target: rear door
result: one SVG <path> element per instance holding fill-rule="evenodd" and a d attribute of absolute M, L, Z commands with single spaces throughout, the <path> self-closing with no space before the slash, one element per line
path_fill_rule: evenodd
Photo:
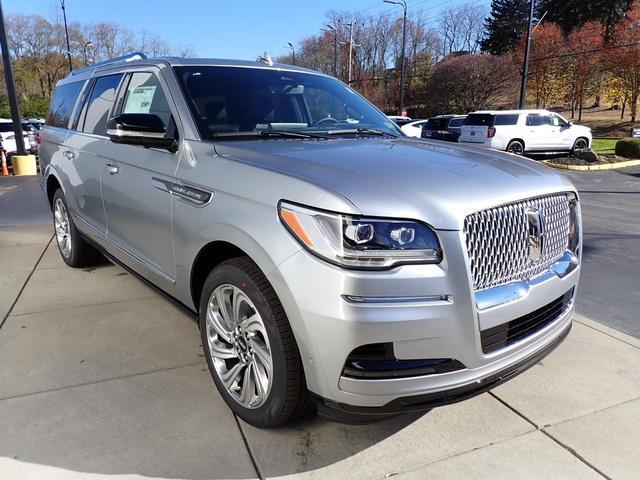
<path fill-rule="evenodd" d="M 101 184 L 108 227 L 107 236 L 110 245 L 121 260 L 169 293 L 174 289 L 175 267 L 172 227 L 172 195 L 167 187 L 173 185 L 179 154 L 162 149 L 114 143 L 107 139 L 102 152 L 103 171 Z M 129 73 L 125 79 L 114 114 L 123 113 L 150 113 L 158 115 L 167 127 L 167 131 L 174 135 L 176 129 L 168 90 L 158 74 L 160 70 L 153 68 Z"/>
<path fill-rule="evenodd" d="M 72 124 L 72 129 L 65 141 L 64 158 L 64 170 L 73 189 L 73 195 L 69 196 L 75 204 L 70 206 L 78 227 L 88 236 L 102 243 L 106 235 L 107 225 L 101 194 L 100 181 L 105 163 L 101 157 L 106 140 L 106 121 L 112 108 L 118 88 L 123 76 L 122 73 L 97 77 L 88 83 L 84 93 L 84 99 L 79 114 Z"/>
<path fill-rule="evenodd" d="M 463 123 L 461 130 L 461 134 L 459 138 L 459 142 L 474 143 L 483 143 L 487 140 L 489 127 L 493 126 L 494 115 L 490 114 L 469 114 Z"/>

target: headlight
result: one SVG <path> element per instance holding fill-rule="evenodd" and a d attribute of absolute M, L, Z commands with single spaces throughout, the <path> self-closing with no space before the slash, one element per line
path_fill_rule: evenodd
<path fill-rule="evenodd" d="M 409 220 L 387 219 L 360 217 L 316 210 L 282 201 L 279 206 L 279 215 L 282 222 L 292 235 L 306 248 L 314 254 L 332 263 L 351 268 L 384 269 L 400 264 L 419 263 L 437 263 L 441 261 L 442 254 L 438 240 L 433 230 L 425 224 Z"/>
<path fill-rule="evenodd" d="M 569 230 L 568 249 L 577 256 L 579 257 L 580 253 L 579 249 L 580 247 L 580 239 L 581 217 L 580 206 L 577 195 L 572 192 L 568 192 L 569 204 Z"/>

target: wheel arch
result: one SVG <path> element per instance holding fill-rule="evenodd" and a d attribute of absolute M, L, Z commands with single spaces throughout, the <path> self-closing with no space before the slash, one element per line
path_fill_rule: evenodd
<path fill-rule="evenodd" d="M 55 193 L 58 189 L 62 189 L 62 185 L 60 181 L 55 174 L 51 173 L 47 176 L 46 185 L 46 194 L 49 204 L 52 209 L 53 205 L 53 198 Z M 64 194 L 64 189 L 63 192 Z"/>

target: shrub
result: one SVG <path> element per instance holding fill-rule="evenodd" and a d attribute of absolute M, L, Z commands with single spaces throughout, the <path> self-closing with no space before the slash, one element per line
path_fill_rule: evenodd
<path fill-rule="evenodd" d="M 640 138 L 629 138 L 620 140 L 616 143 L 615 150 L 615 154 L 619 156 L 630 158 L 640 158 Z"/>

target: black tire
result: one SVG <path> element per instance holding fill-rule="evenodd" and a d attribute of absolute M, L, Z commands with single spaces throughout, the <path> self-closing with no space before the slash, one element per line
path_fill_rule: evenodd
<path fill-rule="evenodd" d="M 199 307 L 199 321 L 202 345 L 208 366 L 217 389 L 233 412 L 247 423 L 260 428 L 272 428 L 286 424 L 309 413 L 313 408 L 307 391 L 302 362 L 294 336 L 285 313 L 270 283 L 254 263 L 247 257 L 238 257 L 221 263 L 211 271 L 204 284 Z M 270 391 L 264 404 L 256 408 L 247 408 L 232 397 L 225 387 L 214 365 L 207 336 L 206 319 L 209 300 L 216 288 L 222 285 L 231 285 L 240 289 L 251 301 L 260 315 L 268 336 L 273 364 Z"/>
<path fill-rule="evenodd" d="M 581 150 L 585 150 L 589 148 L 589 144 L 588 139 L 583 137 L 578 137 L 575 141 L 571 150 L 571 153 L 575 153 L 577 151 Z"/>
<path fill-rule="evenodd" d="M 522 141 L 518 140 L 511 140 L 507 146 L 506 151 L 513 154 L 521 156 L 524 155 L 524 145 Z"/>
<path fill-rule="evenodd" d="M 78 231 L 69 212 L 65 197 L 61 189 L 58 189 L 54 194 L 52 204 L 52 209 L 54 225 L 54 233 L 56 228 L 56 206 L 57 202 L 62 202 L 67 215 L 68 223 L 68 235 L 70 242 L 70 248 L 68 253 L 63 250 L 58 234 L 55 235 L 55 239 L 62 258 L 67 265 L 76 268 L 80 268 L 90 266 L 104 261 L 104 257 L 91 245 L 84 239 Z"/>

